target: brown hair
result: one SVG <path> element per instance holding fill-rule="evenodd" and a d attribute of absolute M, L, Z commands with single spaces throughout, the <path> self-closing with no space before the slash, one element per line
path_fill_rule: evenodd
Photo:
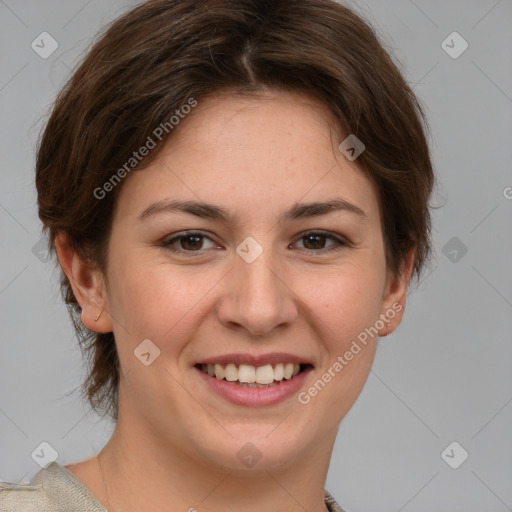
<path fill-rule="evenodd" d="M 333 114 L 346 134 L 353 134 L 365 144 L 365 150 L 356 161 L 376 186 L 379 198 L 388 267 L 398 273 L 410 248 L 415 248 L 414 275 L 418 278 L 431 253 L 429 199 L 435 181 L 426 136 L 428 125 L 422 107 L 369 23 L 350 9 L 330 0 L 241 0 L 234 2 L 227 0 L 150 0 L 131 10 L 108 25 L 59 94 L 39 142 L 36 169 L 39 215 L 45 230 L 49 230 L 49 248 L 54 254 L 56 234 L 62 232 L 82 257 L 92 262 L 100 271 L 105 269 L 107 244 L 116 200 L 122 181 L 98 199 L 98 192 L 120 170 L 147 141 L 156 128 L 165 124 L 184 105 L 218 91 L 249 95 L 270 88 L 300 91 L 320 100 Z M 88 353 L 89 373 L 81 391 L 98 413 L 101 409 L 117 420 L 118 404 L 119 364 L 113 333 L 91 333 L 80 321 L 81 310 L 66 276 L 61 271 L 61 289 L 84 354 Z M 152 161 L 172 131 L 167 129 L 143 161 L 144 167 Z"/>

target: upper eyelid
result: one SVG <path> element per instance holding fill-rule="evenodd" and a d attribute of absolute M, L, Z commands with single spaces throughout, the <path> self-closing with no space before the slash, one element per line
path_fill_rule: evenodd
<path fill-rule="evenodd" d="M 212 242 L 217 243 L 212 236 L 204 232 L 200 231 L 197 231 L 191 230 L 189 231 L 179 232 L 170 236 L 164 238 L 162 241 L 164 244 L 168 244 L 175 241 L 188 236 L 192 236 L 195 235 L 210 239 Z"/>

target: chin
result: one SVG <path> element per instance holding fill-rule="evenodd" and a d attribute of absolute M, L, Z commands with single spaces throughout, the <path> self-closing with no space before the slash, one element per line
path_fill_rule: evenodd
<path fill-rule="evenodd" d="M 267 423 L 263 425 L 243 425 L 239 424 L 234 427 L 226 427 L 229 433 L 223 432 L 220 439 L 213 439 L 204 447 L 204 437 L 201 441 L 202 446 L 197 449 L 204 461 L 209 461 L 220 469 L 226 471 L 239 473 L 240 475 L 255 476 L 260 473 L 264 474 L 268 471 L 277 471 L 286 469 L 294 464 L 296 460 L 302 458 L 303 451 L 307 449 L 307 439 L 312 439 L 309 433 L 297 430 L 290 432 L 290 426 L 277 424 L 271 425 Z"/>

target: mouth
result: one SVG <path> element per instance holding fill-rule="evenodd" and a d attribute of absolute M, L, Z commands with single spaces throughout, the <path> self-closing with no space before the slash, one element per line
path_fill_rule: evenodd
<path fill-rule="evenodd" d="M 313 368 L 312 364 L 306 363 L 297 363 L 285 361 L 274 364 L 267 364 L 260 366 L 256 366 L 248 364 L 224 363 L 199 363 L 194 366 L 204 374 L 221 381 L 225 381 L 243 388 L 267 388 L 281 385 L 296 378 L 299 375 Z"/>

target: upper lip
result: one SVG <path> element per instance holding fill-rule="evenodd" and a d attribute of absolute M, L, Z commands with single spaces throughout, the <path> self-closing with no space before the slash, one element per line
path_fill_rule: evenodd
<path fill-rule="evenodd" d="M 310 361 L 303 357 L 287 353 L 272 353 L 257 355 L 253 355 L 245 353 L 231 353 L 207 358 L 197 362 L 196 364 L 227 364 L 231 363 L 239 365 L 244 364 L 251 365 L 257 367 L 270 364 L 287 363 L 305 364 L 313 365 Z"/>

